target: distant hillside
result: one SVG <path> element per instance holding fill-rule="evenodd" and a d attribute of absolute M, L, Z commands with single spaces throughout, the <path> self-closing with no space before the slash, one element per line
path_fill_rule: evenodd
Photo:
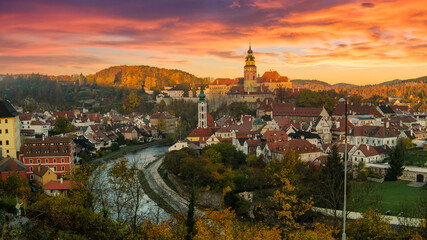
<path fill-rule="evenodd" d="M 299 88 L 297 87 L 304 88 L 305 88 L 313 90 L 327 90 L 331 88 L 332 86 L 329 84 L 325 82 L 317 80 L 309 80 L 297 79 L 293 79 L 295 80 L 291 80 L 293 87 Z"/>
<path fill-rule="evenodd" d="M 332 85 L 332 87 L 343 88 L 351 88 L 358 87 L 357 85 L 346 83 L 339 83 Z"/>
<path fill-rule="evenodd" d="M 412 83 L 410 82 L 417 83 L 427 83 L 427 76 L 422 76 L 424 77 L 419 77 L 419 78 L 403 80 L 397 79 L 385 82 L 378 84 L 379 85 L 386 85 L 401 84 Z"/>
<path fill-rule="evenodd" d="M 176 84 L 188 83 L 189 84 L 200 84 L 202 80 L 191 74 L 183 71 L 160 68 L 142 65 L 138 66 L 115 66 L 104 69 L 98 72 L 93 75 L 91 74 L 87 76 L 87 80 L 88 84 L 96 82 L 96 84 L 106 86 L 113 86 L 140 89 L 144 86 L 148 88 L 156 87 L 157 88 L 162 88 L 165 86 L 172 86 Z"/>

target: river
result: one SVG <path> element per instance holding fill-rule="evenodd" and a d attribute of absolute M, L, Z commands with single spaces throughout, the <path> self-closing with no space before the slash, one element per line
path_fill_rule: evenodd
<path fill-rule="evenodd" d="M 124 155 L 125 158 L 129 160 L 129 165 L 134 164 L 140 169 L 144 168 L 148 164 L 154 161 L 160 156 L 165 154 L 168 150 L 168 146 L 153 146 L 137 151 L 137 152 Z M 145 194 L 142 200 L 142 206 L 140 210 L 140 216 L 145 219 L 152 221 L 154 223 L 156 223 L 163 220 L 167 220 L 170 216 L 166 211 L 161 208 L 151 199 Z M 102 174 L 102 180 L 106 183 L 103 187 L 108 191 L 108 178 L 107 174 L 108 170 L 113 164 L 117 159 L 108 162 L 106 170 Z M 114 212 L 112 212 L 113 218 L 114 220 Z"/>

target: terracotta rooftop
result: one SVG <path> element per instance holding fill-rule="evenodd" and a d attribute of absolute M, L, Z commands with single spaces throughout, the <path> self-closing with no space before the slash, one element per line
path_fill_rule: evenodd
<path fill-rule="evenodd" d="M 16 172 L 25 171 L 27 170 L 24 164 L 18 160 L 12 157 L 8 157 L 3 159 L 0 161 L 0 172 Z"/>
<path fill-rule="evenodd" d="M 70 180 L 63 180 L 63 183 L 59 183 L 61 182 L 57 180 L 52 180 L 48 182 L 48 183 L 43 186 L 43 190 L 69 190 L 70 188 Z"/>

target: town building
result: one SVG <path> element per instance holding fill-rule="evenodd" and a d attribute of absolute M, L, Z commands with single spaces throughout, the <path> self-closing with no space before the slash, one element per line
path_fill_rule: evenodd
<path fill-rule="evenodd" d="M 56 175 L 63 175 L 67 171 L 71 170 L 74 166 L 75 156 L 75 144 L 70 138 L 54 137 L 48 137 L 43 139 L 39 138 L 31 139 L 27 139 L 21 149 L 19 156 L 19 160 L 26 166 L 27 170 L 26 177 L 30 179 L 34 179 L 33 170 L 39 165 L 45 166 L 52 169 Z"/>
<path fill-rule="evenodd" d="M 33 174 L 34 178 L 33 178 L 37 185 L 41 187 L 53 180 L 57 181 L 57 176 L 54 172 L 53 170 L 46 166 L 39 164 L 37 167 L 33 168 Z"/>
<path fill-rule="evenodd" d="M 18 160 L 12 157 L 6 157 L 8 158 L 1 159 L 0 162 L 0 179 L 6 180 L 9 175 L 14 174 L 18 174 L 24 178 L 26 177 L 26 168 L 24 164 Z"/>
<path fill-rule="evenodd" d="M 1 152 L 3 157 L 10 156 L 15 158 L 19 155 L 16 153 L 20 150 L 22 141 L 21 142 L 19 113 L 16 111 L 9 101 L 5 100 L 0 100 L 0 144 Z"/>

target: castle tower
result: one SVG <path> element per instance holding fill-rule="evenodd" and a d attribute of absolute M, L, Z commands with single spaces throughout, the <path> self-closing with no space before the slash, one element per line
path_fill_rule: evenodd
<path fill-rule="evenodd" d="M 244 69 L 244 90 L 246 93 L 253 92 L 257 92 L 257 72 L 255 64 L 255 58 L 251 49 L 251 45 L 249 45 L 249 49 L 246 56 L 245 61 L 246 63 Z"/>
<path fill-rule="evenodd" d="M 205 99 L 206 96 L 203 91 L 203 85 L 201 85 L 201 88 L 199 96 L 198 107 L 198 128 L 207 128 L 207 103 Z"/>

